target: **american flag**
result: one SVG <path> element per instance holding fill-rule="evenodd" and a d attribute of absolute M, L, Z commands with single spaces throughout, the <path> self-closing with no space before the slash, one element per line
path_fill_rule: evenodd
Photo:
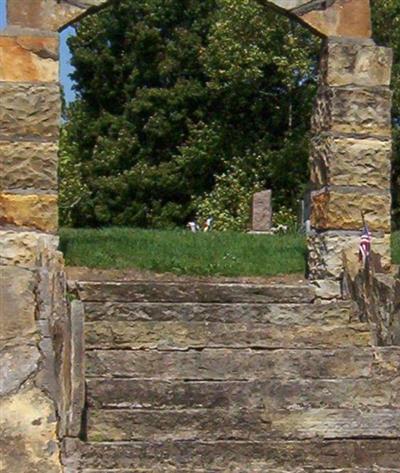
<path fill-rule="evenodd" d="M 359 260 L 363 262 L 363 264 L 365 264 L 371 252 L 372 235 L 367 226 L 366 224 L 360 238 L 359 251 Z"/>

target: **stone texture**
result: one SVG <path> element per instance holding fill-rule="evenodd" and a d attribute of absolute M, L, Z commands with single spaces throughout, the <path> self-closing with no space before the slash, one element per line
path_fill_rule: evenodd
<path fill-rule="evenodd" d="M 0 291 L 1 299 L 0 326 L 1 324 L 0 339 L 2 344 L 9 342 L 15 338 L 32 336 L 36 332 L 35 315 L 36 304 L 35 301 L 35 277 L 32 271 L 15 267 L 0 267 Z"/>
<path fill-rule="evenodd" d="M 389 86 L 391 79 L 391 73 L 393 58 L 393 51 L 389 48 L 380 47 L 373 44 L 347 41 L 346 40 L 328 39 L 321 54 L 320 77 L 323 84 L 330 86 L 365 86 L 369 87 L 380 86 Z"/>
<path fill-rule="evenodd" d="M 355 302 L 359 312 L 359 318 L 369 322 L 373 336 L 375 344 L 381 346 L 400 346 L 400 279 L 388 273 L 383 273 L 381 267 L 378 256 L 374 252 L 368 265 L 364 267 L 359 263 L 355 255 L 347 251 L 344 256 L 345 274 L 346 287 L 353 301 Z"/>
<path fill-rule="evenodd" d="M 0 440 L 0 472 L 5 473 L 13 472 L 24 473 L 32 472 L 43 473 L 61 473 L 61 467 L 59 463 L 59 452 L 56 432 L 57 424 L 52 402 L 39 390 L 31 386 L 27 386 L 15 396 L 0 399 Z"/>
<path fill-rule="evenodd" d="M 40 265 L 43 253 L 46 252 L 52 253 L 57 249 L 59 242 L 59 238 L 53 235 L 42 234 L 35 232 L 25 232 L 10 230 L 0 230 L 0 265 L 11 265 L 28 268 L 34 268 Z"/>
<path fill-rule="evenodd" d="M 19 141 L 15 142 L 7 141 L 0 141 L 0 159 L 2 163 L 2 174 L 0 177 L 0 189 L 7 190 L 29 190 L 57 191 L 58 187 L 58 179 L 57 175 L 58 167 L 58 147 L 56 143 L 48 143 Z"/>
<path fill-rule="evenodd" d="M 209 349 L 180 352 L 108 350 L 92 350 L 86 352 L 86 377 L 124 377 L 167 380 L 257 380 L 264 380 L 274 378 L 283 379 L 343 379 L 379 377 L 392 379 L 400 374 L 400 349 L 384 348 L 344 348 L 325 350 L 302 349 L 288 350 L 253 350 L 239 349 L 235 350 L 223 349 L 215 350 Z"/>
<path fill-rule="evenodd" d="M 173 442 L 151 443 L 137 442 L 125 444 L 89 444 L 81 446 L 82 462 L 86 467 L 100 470 L 117 468 L 155 471 L 154 468 L 167 468 L 171 465 L 181 472 L 185 467 L 194 472 L 199 468 L 207 471 L 224 471 L 221 466 L 227 471 L 243 472 L 247 471 L 272 472 L 272 468 L 287 468 L 290 473 L 307 471 L 314 471 L 330 469 L 335 473 L 343 473 L 335 469 L 361 467 L 371 473 L 370 466 L 388 468 L 390 473 L 398 467 L 399 440 L 368 440 L 326 441 L 316 439 L 311 441 L 293 442 L 272 441 L 266 442 L 250 442 L 246 441 L 234 442 L 225 441 L 217 442 Z M 75 443 L 73 450 L 79 448 Z M 305 470 L 298 469 L 304 465 Z"/>
<path fill-rule="evenodd" d="M 366 38 L 370 38 L 372 33 L 370 3 L 369 0 L 337 0 L 333 1 L 323 1 L 311 2 L 302 9 L 301 7 L 293 12 L 298 16 L 300 20 L 310 27 L 318 34 L 327 37 L 331 36 L 335 37 Z M 317 8 L 313 8 L 314 3 Z"/>
<path fill-rule="evenodd" d="M 90 410 L 88 422 L 88 441 L 144 441 L 196 440 L 200 438 L 204 441 L 229 439 L 234 440 L 266 440 L 275 438 L 302 439 L 318 437 L 324 439 L 347 438 L 353 436 L 359 438 L 398 438 L 400 433 L 400 409 L 369 408 L 361 412 L 357 409 L 332 409 L 322 408 L 287 410 L 271 410 L 267 408 L 258 410 L 236 409 L 223 409 L 143 410 Z"/>
<path fill-rule="evenodd" d="M 343 251 L 349 251 L 358 258 L 358 251 L 360 239 L 360 232 L 349 233 L 343 232 L 328 231 L 313 234 L 308 237 L 308 241 L 309 257 L 308 256 L 309 271 L 314 279 L 332 278 L 339 279 L 343 273 Z M 382 261 L 384 267 L 389 267 L 391 262 L 391 239 L 390 234 L 380 235 L 375 233 L 373 236 L 372 247 L 375 252 L 381 255 Z"/>
<path fill-rule="evenodd" d="M 179 304 L 169 303 L 89 302 L 85 302 L 85 319 L 86 323 L 101 321 L 133 323 L 137 321 L 148 322 L 165 322 L 169 321 L 205 323 L 218 322 L 226 324 L 237 323 L 258 323 L 273 324 L 282 328 L 295 325 L 299 326 L 346 323 L 351 320 L 352 312 L 351 304 L 347 301 L 337 301 L 329 304 L 217 304 L 183 303 Z"/>
<path fill-rule="evenodd" d="M 80 299 L 84 301 L 105 301 L 110 302 L 115 301 L 138 302 L 187 302 L 258 303 L 284 302 L 289 303 L 311 302 L 314 298 L 314 292 L 312 287 L 308 285 L 280 285 L 225 283 L 204 283 L 200 282 L 190 283 L 167 283 L 155 282 L 150 284 L 146 282 L 79 282 L 77 286 Z"/>
<path fill-rule="evenodd" d="M 364 211 L 365 219 L 371 231 L 376 231 L 391 232 L 391 222 L 390 218 L 391 210 L 391 198 L 389 193 L 359 192 L 355 189 L 348 191 L 342 191 L 336 190 L 326 190 L 312 193 L 312 203 L 311 224 L 313 228 L 324 230 L 336 229 L 345 230 L 355 230 L 363 228 L 363 224 L 361 212 Z"/>
<path fill-rule="evenodd" d="M 336 325 L 329 324 L 304 327 L 295 325 L 285 328 L 285 336 L 283 340 L 281 326 L 276 326 L 269 324 L 224 323 L 168 322 L 97 322 L 85 324 L 86 345 L 88 349 L 98 348 L 103 349 L 171 349 L 185 350 L 191 348 L 218 348 L 222 347 L 241 348 L 297 348 L 310 346 L 321 347 L 369 346 L 370 342 L 370 335 L 368 326 L 360 323 Z"/>
<path fill-rule="evenodd" d="M 270 232 L 272 225 L 272 201 L 271 203 L 272 192 L 270 189 L 265 191 L 258 192 L 253 195 L 252 208 L 252 231 L 257 232 Z"/>
<path fill-rule="evenodd" d="M 24 0 L 8 0 L 7 9 L 9 24 L 25 27 L 56 31 L 81 18 L 90 9 L 96 7 L 104 6 L 108 0 L 81 0 L 77 1 L 65 0 L 29 0 L 29 3 Z"/>
<path fill-rule="evenodd" d="M 317 95 L 317 99 L 314 113 L 312 119 L 312 130 L 314 135 L 324 131 L 347 134 L 355 134 L 367 137 L 391 137 L 391 100 L 392 94 L 388 88 L 382 87 L 372 88 L 350 87 L 335 88 L 329 87 L 320 87 Z"/>
<path fill-rule="evenodd" d="M 327 134 L 313 138 L 312 142 L 310 163 L 311 167 L 311 182 L 315 188 L 327 186 L 363 186 L 383 190 L 390 189 L 392 145 L 391 141 L 384 141 L 372 139 L 360 139 L 337 137 Z"/>
<path fill-rule="evenodd" d="M 57 195 L 27 195 L 7 194 L 5 193 L 0 195 L 0 223 L 24 227 L 28 227 L 47 232 L 55 232 L 58 227 L 58 216 Z"/>
<path fill-rule="evenodd" d="M 0 84 L 0 137 L 3 139 L 24 138 L 56 141 L 58 139 L 60 119 L 60 90 L 58 84 L 26 84 L 18 83 L 4 82 Z"/>
<path fill-rule="evenodd" d="M 40 353 L 36 346 L 26 345 L 20 345 L 22 346 L 11 347 L 0 351 L 0 397 L 7 395 L 19 389 L 24 382 L 37 370 L 40 357 Z"/>
<path fill-rule="evenodd" d="M 155 379 L 148 380 L 128 379 L 89 379 L 87 385 L 87 396 L 89 408 L 102 409 L 177 409 L 223 408 L 247 406 L 256 409 L 267 409 L 272 412 L 280 409 L 321 408 L 341 409 L 375 407 L 400 407 L 400 379 L 395 377 L 388 380 L 375 379 L 299 380 L 239 381 L 162 381 Z"/>
<path fill-rule="evenodd" d="M 0 39 L 0 81 L 17 82 L 58 82 L 58 38 L 54 37 L 50 37 L 18 36 L 14 37 L 8 36 L 2 36 Z"/>

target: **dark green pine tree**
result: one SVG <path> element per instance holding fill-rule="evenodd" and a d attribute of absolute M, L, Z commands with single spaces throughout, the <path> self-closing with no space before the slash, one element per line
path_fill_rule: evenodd
<path fill-rule="evenodd" d="M 254 183 L 273 189 L 277 204 L 292 205 L 307 180 L 307 132 L 309 128 L 312 99 L 315 91 L 315 67 L 318 45 L 309 33 L 272 11 L 266 10 L 253 0 L 120 0 L 107 9 L 82 21 L 77 28 L 77 35 L 70 40 L 78 100 L 70 106 L 62 141 L 61 175 L 62 181 L 61 208 L 64 221 L 75 226 L 122 225 L 160 227 L 181 225 L 194 215 L 196 198 L 212 190 L 216 176 L 229 170 L 229 161 L 239 158 L 249 180 L 243 184 L 251 189 Z"/>

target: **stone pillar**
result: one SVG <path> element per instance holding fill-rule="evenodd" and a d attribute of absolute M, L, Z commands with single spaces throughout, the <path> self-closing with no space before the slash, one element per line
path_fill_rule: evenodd
<path fill-rule="evenodd" d="M 25 473 L 32 472 L 61 473 L 59 438 L 64 427 L 61 422 L 65 387 L 59 381 L 69 349 L 66 333 L 68 325 L 65 315 L 65 302 L 62 255 L 57 251 L 57 149 L 60 115 L 60 93 L 58 81 L 58 34 L 46 31 L 10 27 L 0 35 L 0 151 L 1 173 L 0 216 L 0 333 L 0 438 L 0 471 L 5 472 Z"/>
<path fill-rule="evenodd" d="M 325 40 L 321 58 L 319 87 L 312 123 L 311 175 L 312 197 L 311 223 L 313 231 L 309 239 L 309 268 L 312 279 L 339 278 L 342 271 L 342 251 L 352 246 L 357 253 L 360 232 L 363 226 L 361 211 L 365 214 L 366 221 L 373 234 L 373 249 L 382 256 L 384 264 L 390 265 L 391 198 L 390 189 L 391 171 L 391 98 L 390 83 L 392 60 L 392 52 L 389 48 L 378 47 L 371 39 L 332 38 Z"/>

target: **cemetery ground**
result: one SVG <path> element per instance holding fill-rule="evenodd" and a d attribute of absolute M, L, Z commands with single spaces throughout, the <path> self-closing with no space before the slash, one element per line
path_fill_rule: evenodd
<path fill-rule="evenodd" d="M 274 276 L 284 274 L 305 273 L 306 259 L 306 243 L 304 235 L 294 233 L 283 235 L 257 235 L 229 232 L 192 233 L 186 230 L 149 230 L 130 228 L 108 228 L 104 229 L 62 229 L 60 233 L 60 247 L 64 253 L 67 265 L 103 269 L 133 269 L 180 275 L 242 277 Z M 394 264 L 400 264 L 400 232 L 395 232 L 392 241 Z"/>

